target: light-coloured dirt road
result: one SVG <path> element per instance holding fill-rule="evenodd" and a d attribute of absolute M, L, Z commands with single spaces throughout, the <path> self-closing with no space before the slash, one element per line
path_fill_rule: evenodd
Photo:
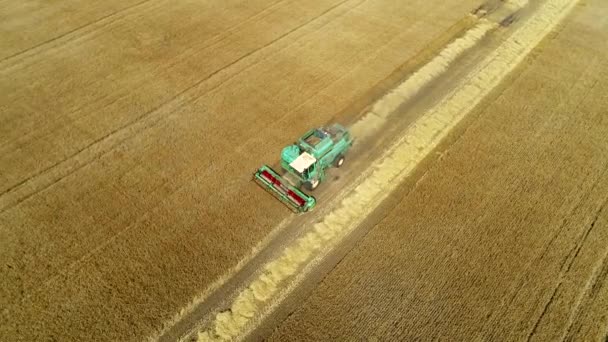
<path fill-rule="evenodd" d="M 312 293 L 272 334 L 271 341 L 365 340 L 407 340 L 426 339 L 467 340 L 531 340 L 550 341 L 563 339 L 605 341 L 608 337 L 608 172 L 608 6 L 601 0 L 581 1 L 559 32 L 551 34 L 493 94 L 451 144 L 444 145 L 443 157 L 430 166 L 423 179 L 407 192 L 390 212 L 329 274 Z"/>
<path fill-rule="evenodd" d="M 64 2 L 4 1 L 0 3 L 0 274 L 1 340 L 24 341 L 57 339 L 68 341 L 141 340 L 240 261 L 263 237 L 291 213 L 250 182 L 252 172 L 262 163 L 275 161 L 282 146 L 310 127 L 327 121 L 356 101 L 444 34 L 462 24 L 464 16 L 481 3 L 476 0 L 447 4 L 440 1 L 265 1 L 225 1 L 221 3 L 190 1 L 105 1 L 98 4 L 76 0 Z"/>

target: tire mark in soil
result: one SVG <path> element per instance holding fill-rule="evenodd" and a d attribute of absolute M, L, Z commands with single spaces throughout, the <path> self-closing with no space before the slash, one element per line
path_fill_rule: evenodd
<path fill-rule="evenodd" d="M 606 279 L 606 275 L 608 272 L 608 246 L 604 251 L 602 257 L 593 269 L 588 279 L 574 304 L 568 320 L 568 324 L 560 340 L 564 340 L 571 335 L 571 330 L 575 322 L 575 319 L 579 317 L 582 305 L 593 298 L 594 298 L 600 288 L 601 281 Z M 589 228 L 584 237 L 584 241 L 581 242 L 581 246 L 577 251 L 577 255 L 589 234 L 594 228 L 604 210 L 608 203 L 608 197 L 606 197 L 600 209 L 596 214 Z M 582 327 L 579 325 L 578 330 Z"/>
<path fill-rule="evenodd" d="M 272 123 L 271 127 L 279 126 L 286 121 L 289 120 L 289 115 L 311 102 L 312 102 L 315 97 L 330 88 L 337 83 L 348 76 L 352 73 L 358 68 L 381 55 L 382 55 L 382 49 L 389 45 L 396 40 L 400 39 L 400 35 L 395 35 L 376 49 L 375 53 L 372 54 L 357 65 L 355 65 L 346 72 L 342 74 L 323 87 L 316 89 L 305 101 L 289 110 L 283 115 Z M 359 5 L 368 0 L 366 0 L 358 4 Z M 411 24 L 408 28 L 413 26 Z M 408 32 L 406 29 L 404 32 Z"/>
<path fill-rule="evenodd" d="M 130 16 L 140 16 L 144 13 L 142 9 L 137 8 L 151 1 L 156 2 L 147 4 L 146 11 L 151 11 L 159 8 L 169 0 L 145 0 L 141 2 L 130 6 L 72 30 L 38 45 L 0 60 L 0 73 L 4 73 L 10 69 L 20 66 L 22 68 L 26 67 L 25 61 L 34 57 L 41 52 L 53 50 L 69 43 L 73 43 L 98 32 L 112 24 Z M 261 12 L 257 13 L 252 16 L 245 19 L 232 27 L 217 34 L 209 39 L 210 40 L 222 35 L 227 36 L 235 28 L 243 25 L 263 12 L 276 5 L 291 0 L 278 0 L 264 8 Z M 16 59 L 16 57 L 21 57 L 11 65 L 12 59 Z M 88 27 L 98 25 L 87 31 Z M 50 45 L 48 48 L 44 49 L 44 45 Z M 85 31 L 81 33 L 78 31 Z M 25 54 L 27 56 L 20 56 Z M 122 16 L 118 17 L 121 13 Z M 10 64 L 5 66 L 4 64 Z"/>
<path fill-rule="evenodd" d="M 62 160 L 17 183 L 0 194 L 0 214 L 53 185 L 108 153 L 116 146 L 132 138 L 139 133 L 156 125 L 162 120 L 175 114 L 179 109 L 179 105 L 193 102 L 203 96 L 212 92 L 244 71 L 258 64 L 265 59 L 253 63 L 234 73 L 203 93 L 196 95 L 190 94 L 200 86 L 226 70 L 245 60 L 249 57 L 260 52 L 334 10 L 344 4 L 353 0 L 343 0 L 315 17 L 292 29 L 260 47 L 251 51 L 212 73 L 179 93 L 167 101 L 137 117 L 133 120 L 115 129 L 78 150 Z M 176 107 L 163 117 L 161 110 L 167 106 Z M 44 177 L 54 171 L 60 174 L 52 179 Z M 317 31 L 328 23 L 325 23 L 320 27 L 304 35 Z M 280 48 L 280 51 L 292 45 L 295 41 L 284 47 Z M 79 156 L 84 162 L 78 163 Z M 184 97 L 193 97 L 188 100 Z M 367 1 L 363 0 L 359 4 Z"/>
<path fill-rule="evenodd" d="M 124 14 L 123 17 L 127 16 L 129 12 L 134 11 L 141 13 L 138 8 L 147 4 L 152 6 L 152 1 L 167 1 L 165 0 L 144 0 L 131 5 L 90 22 L 70 30 L 50 39 L 0 59 L 0 71 L 4 72 L 8 68 L 16 66 L 22 63 L 26 60 L 35 56 L 42 51 L 58 47 L 67 43 L 75 39 L 80 38 L 93 33 L 120 19 L 119 15 Z M 87 32 L 80 32 L 99 23 L 100 25 Z M 7 65 L 15 59 L 19 59 L 11 65 Z"/>
<path fill-rule="evenodd" d="M 577 240 L 576 244 L 570 251 L 562 264 L 566 267 L 561 269 L 557 278 L 557 282 L 548 301 L 544 305 L 542 312 L 536 320 L 534 325 L 527 337 L 527 341 L 530 341 L 536 333 L 540 324 L 547 313 L 563 284 L 563 281 L 566 275 L 570 270 L 573 264 L 586 242 L 590 234 L 593 230 L 599 217 L 603 212 L 608 202 L 608 197 L 605 197 L 602 203 L 588 226 Z M 568 334 L 572 325 L 573 315 L 576 315 L 580 309 L 580 305 L 583 300 L 592 290 L 593 286 L 597 280 L 598 276 L 598 267 L 601 271 L 606 260 L 606 253 L 600 262 L 600 266 L 596 266 L 574 306 L 569 324 L 565 334 Z M 606 171 L 597 179 L 601 179 L 606 172 Z"/>
<path fill-rule="evenodd" d="M 150 212 L 152 212 L 160 206 L 164 201 L 160 201 L 156 203 L 140 216 L 132 223 L 101 242 L 93 248 L 89 250 L 83 255 L 57 271 L 49 277 L 39 282 L 36 286 L 31 289 L 20 298 L 13 298 L 7 302 L 5 309 L 7 312 L 13 309 L 16 305 L 20 305 L 28 300 L 44 289 L 44 288 L 58 279 L 66 276 L 70 273 L 79 269 L 87 261 L 91 259 L 99 252 L 103 250 L 116 240 L 148 217 Z"/>
<path fill-rule="evenodd" d="M 263 13 L 274 7 L 289 0 L 279 0 L 251 16 L 239 22 L 228 29 L 224 30 L 202 42 L 203 46 L 190 47 L 175 58 L 170 59 L 163 69 L 170 74 L 170 68 L 174 66 L 194 53 L 214 46 L 231 36 L 236 29 L 251 21 L 256 20 L 261 16 L 262 19 L 270 13 Z M 89 117 L 95 115 L 94 111 L 85 109 L 93 103 L 99 103 L 113 96 L 110 102 L 105 104 L 106 107 L 111 105 L 130 96 L 129 89 L 137 88 L 150 80 L 141 77 L 132 81 L 127 88 L 127 92 L 120 95 L 120 91 L 126 88 L 119 88 L 114 94 L 106 94 L 97 99 L 93 102 L 84 103 L 74 108 L 58 119 L 52 122 L 53 126 L 47 134 L 41 137 L 46 137 L 54 135 L 55 130 L 59 128 L 68 121 L 70 121 L 69 115 L 85 110 L 85 114 L 77 117 L 74 122 L 82 121 Z M 10 144 L 18 144 L 27 140 L 37 131 L 31 131 L 23 135 L 17 137 L 17 139 L 5 142 L 0 148 L 0 151 L 8 149 Z M 82 85 L 84 87 L 94 84 L 96 80 L 92 80 Z M 24 116 L 20 116 L 15 119 L 22 119 Z M 141 12 L 136 13 L 141 15 Z"/>
<path fill-rule="evenodd" d="M 487 318 L 482 331 L 490 331 L 487 325 L 493 325 L 497 319 L 501 320 L 503 316 L 510 308 L 519 294 L 520 291 L 528 280 L 527 276 L 531 271 L 532 266 L 541 262 L 547 255 L 553 245 L 562 234 L 567 225 L 569 217 L 580 208 L 584 201 L 584 196 L 580 196 L 576 202 L 568 211 L 564 217 L 556 230 L 537 257 L 526 264 L 522 277 L 520 277 L 513 291 L 511 291 L 510 298 L 507 305 L 499 311 L 494 311 L 491 318 Z M 531 64 L 522 63 L 522 66 L 515 77 L 511 80 L 513 84 L 524 75 L 523 70 L 528 68 Z M 600 175 L 592 183 L 587 193 L 592 193 L 598 185 L 602 177 Z M 564 266 L 573 252 L 572 250 L 561 263 L 560 270 L 563 270 Z M 590 92 L 587 93 L 578 104 L 575 109 L 578 109 L 584 102 Z M 537 54 L 533 50 L 530 54 L 529 59 L 535 59 Z M 560 104 L 556 107 L 557 111 L 567 105 L 561 101 Z M 550 34 L 544 39 L 552 40 L 557 36 Z M 563 26 L 559 25 L 555 32 L 562 32 Z M 580 75 L 578 79 L 585 79 L 586 73 Z M 592 84 L 591 89 L 598 83 L 598 79 Z M 579 186 L 584 185 L 584 179 L 579 182 Z M 553 119 L 551 117 L 544 120 L 548 122 Z M 502 95 L 503 89 L 497 97 Z M 540 45 L 538 48 L 543 49 Z M 587 69 L 592 69 L 588 67 Z"/>
<path fill-rule="evenodd" d="M 162 200 L 158 202 L 144 212 L 136 219 L 134 223 L 130 224 L 109 238 L 93 250 L 81 257 L 64 268 L 71 270 L 78 269 L 78 265 L 91 258 L 96 253 L 102 250 L 117 238 L 136 226 L 140 222 L 146 218 L 149 214 L 163 203 L 172 197 L 172 195 L 189 185 L 197 179 L 205 175 L 217 172 L 223 168 L 227 161 L 220 163 L 215 163 L 209 167 L 201 175 L 193 177 L 182 183 L 174 189 Z M 96 157 L 78 166 L 52 183 L 30 195 L 23 199 L 20 203 L 28 198 L 60 181 L 88 165 L 113 150 L 103 151 Z M 46 284 L 50 283 L 69 271 L 60 271 L 48 278 L 44 280 L 27 295 L 22 300 L 29 298 L 42 289 Z M 236 186 L 239 184 L 233 183 L 234 191 L 237 191 Z M 212 89 L 217 88 L 227 80 L 226 80 Z M 126 138 L 126 140 L 134 136 L 135 134 Z M 357 4 L 367 1 L 363 0 Z M 357 7 L 352 5 L 351 9 Z M 4 209 L 9 210 L 11 206 Z M 352 1 L 347 0 L 341 3 Z M 0 196 L 0 205 L 2 199 Z M 116 145 L 120 144 L 119 141 Z M 144 127 L 143 129 L 150 127 Z"/>

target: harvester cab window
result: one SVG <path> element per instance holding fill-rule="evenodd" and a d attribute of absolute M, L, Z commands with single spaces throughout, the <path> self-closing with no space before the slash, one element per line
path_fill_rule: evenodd
<path fill-rule="evenodd" d="M 304 176 L 305 178 L 309 178 L 309 174 L 314 172 L 314 170 L 315 164 L 312 164 L 311 166 L 304 170 Z"/>

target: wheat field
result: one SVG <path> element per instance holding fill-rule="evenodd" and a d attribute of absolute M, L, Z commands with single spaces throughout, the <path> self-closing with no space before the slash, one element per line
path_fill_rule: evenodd
<path fill-rule="evenodd" d="M 512 340 L 608 340 L 608 7 L 604 0 L 465 0 L 461 1 L 269 0 L 190 0 L 64 1 L 0 0 L 0 341 L 219 341 L 243 338 L 275 341 Z M 312 127 L 337 120 L 346 122 L 357 139 L 352 164 L 319 193 L 319 209 L 297 217 L 252 182 L 252 174 L 261 164 L 277 162 L 281 148 Z"/>
<path fill-rule="evenodd" d="M 494 90 L 450 143 L 440 147 L 441 157 L 428 168 L 420 181 L 402 193 L 396 205 L 344 258 L 274 331 L 268 340 L 275 341 L 367 340 L 460 340 L 605 341 L 608 337 L 608 209 L 608 96 L 608 7 L 602 0 L 581 1 L 558 30 L 552 33 Z"/>
<path fill-rule="evenodd" d="M 197 296 L 210 288 L 252 251 L 290 213 L 251 182 L 251 174 L 260 164 L 275 161 L 281 148 L 307 129 L 332 119 L 450 31 L 459 32 L 469 13 L 482 2 L 470 0 L 446 4 L 440 1 L 241 1 L 81 1 L 46 2 L 5 0 L 0 3 L 0 239 L 0 340 L 120 341 L 143 340 Z"/>

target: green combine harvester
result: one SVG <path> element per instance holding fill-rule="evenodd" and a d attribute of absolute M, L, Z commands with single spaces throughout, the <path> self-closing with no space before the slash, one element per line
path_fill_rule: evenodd
<path fill-rule="evenodd" d="M 303 192 L 301 188 L 312 191 L 326 178 L 326 171 L 330 166 L 339 167 L 343 165 L 346 153 L 352 145 L 353 140 L 346 128 L 338 124 L 334 124 L 330 126 L 312 129 L 305 134 L 295 143 L 283 149 L 281 155 L 281 165 L 282 173 L 280 174 L 267 165 L 263 165 L 255 174 L 256 181 L 295 212 L 305 212 L 311 210 L 317 202 L 314 197 Z"/>

